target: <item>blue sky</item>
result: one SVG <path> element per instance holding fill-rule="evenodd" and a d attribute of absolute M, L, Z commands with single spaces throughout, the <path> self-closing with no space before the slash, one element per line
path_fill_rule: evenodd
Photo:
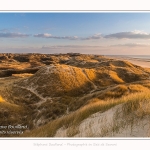
<path fill-rule="evenodd" d="M 150 13 L 146 13 L 142 12 L 140 13 L 135 12 L 129 13 L 130 12 L 122 13 L 118 12 L 114 13 L 110 12 L 104 13 L 101 12 L 97 13 L 89 12 L 91 13 L 82 13 L 78 12 L 72 13 L 57 13 L 59 12 L 51 13 L 45 13 L 41 12 L 39 13 L 0 13 L 0 52 L 3 53 L 7 52 L 20 53 L 30 52 L 45 53 L 57 53 L 76 52 L 109 55 L 128 55 L 150 55 L 150 51 L 149 50 L 150 46 L 149 42 L 150 38 Z"/>

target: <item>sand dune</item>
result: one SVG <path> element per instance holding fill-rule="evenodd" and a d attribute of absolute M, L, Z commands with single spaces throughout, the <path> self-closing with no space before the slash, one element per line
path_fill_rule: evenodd
<path fill-rule="evenodd" d="M 34 137 L 73 136 L 77 137 L 90 136 L 97 137 L 110 136 L 108 137 L 117 136 L 150 136 L 146 134 L 148 127 L 147 127 L 140 131 L 142 123 L 145 123 L 145 120 L 138 120 L 141 116 L 145 119 L 145 114 L 149 116 L 150 101 L 149 103 L 150 95 L 150 72 L 150 68 L 143 68 L 137 65 L 144 65 L 148 67 L 148 60 L 137 60 L 124 57 L 106 57 L 99 55 L 90 55 L 80 54 L 76 55 L 70 54 L 49 55 L 33 54 L 23 55 L 15 54 L 11 55 L 5 54 L 1 54 L 8 57 L 2 57 L 0 69 L 1 76 L 0 85 L 0 94 L 1 98 L 0 107 L 0 115 L 1 117 L 0 124 L 7 124 L 18 125 L 19 122 L 23 125 L 28 125 L 29 130 L 22 135 L 25 137 Z M 115 120 L 116 126 L 106 126 L 112 123 L 115 111 L 118 104 L 127 105 L 127 112 L 121 114 L 126 116 L 121 116 L 117 118 L 123 118 L 120 125 L 120 119 Z M 135 134 L 127 131 L 131 129 L 130 125 L 134 126 L 137 133 Z M 132 123 L 133 119 L 134 118 L 139 121 L 139 126 L 136 127 L 136 124 Z M 148 108 L 148 110 L 141 108 L 143 100 L 145 100 L 143 104 Z M 120 133 L 116 132 L 118 128 L 121 128 Z M 127 126 L 123 128 L 124 123 L 128 123 Z M 7 136 L 18 136 L 16 135 L 4 135 Z M 61 133 L 66 131 L 67 135 Z M 130 63 L 132 61 L 136 62 L 134 64 Z M 138 94 L 143 93 L 142 96 Z M 130 118 L 126 117 L 131 116 Z"/>
<path fill-rule="evenodd" d="M 117 56 L 113 55 L 115 56 L 108 56 L 108 57 L 118 60 L 123 60 L 128 61 L 136 65 L 138 65 L 145 68 L 150 68 L 150 60 L 147 59 L 133 58 L 126 56 Z"/>

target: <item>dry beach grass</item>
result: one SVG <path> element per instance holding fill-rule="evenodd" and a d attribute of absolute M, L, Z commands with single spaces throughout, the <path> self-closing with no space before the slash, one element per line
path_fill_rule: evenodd
<path fill-rule="evenodd" d="M 9 58 L 5 57 L 1 64 L 1 72 L 0 84 L 2 85 L 0 88 L 0 105 L 1 109 L 0 114 L 3 118 L 0 123 L 1 125 L 9 123 L 15 125 L 20 124 L 29 126 L 29 129 L 20 136 L 25 137 L 84 137 L 82 136 L 93 137 L 132 136 L 149 136 L 145 134 L 141 134 L 141 130 L 134 134 L 130 132 L 124 133 L 132 128 L 136 130 L 142 126 L 136 127 L 136 120 L 141 125 L 143 121 L 147 124 L 149 120 L 149 115 L 150 83 L 149 79 L 150 75 L 150 70 L 133 64 L 127 61 L 108 58 L 98 55 L 87 55 L 81 54 L 77 56 L 72 54 L 48 55 L 33 54 L 23 55 L 19 55 L 13 55 Z M 143 129 L 143 133 L 148 132 L 148 128 L 146 124 L 146 128 Z M 10 66 L 2 66 L 6 62 Z M 9 70 L 12 64 L 14 70 Z M 16 66 L 17 64 L 21 66 Z"/>

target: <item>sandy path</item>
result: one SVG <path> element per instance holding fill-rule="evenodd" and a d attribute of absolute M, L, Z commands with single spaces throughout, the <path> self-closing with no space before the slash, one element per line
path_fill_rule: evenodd
<path fill-rule="evenodd" d="M 39 99 L 40 97 L 41 101 L 37 102 L 35 105 L 39 106 L 47 101 L 47 100 L 48 99 L 43 97 L 32 88 L 29 88 L 20 86 L 16 86 L 16 87 L 20 87 L 19 88 L 27 90 L 38 97 Z M 52 98 L 47 98 L 52 101 L 51 102 L 51 103 L 54 102 L 50 99 Z"/>

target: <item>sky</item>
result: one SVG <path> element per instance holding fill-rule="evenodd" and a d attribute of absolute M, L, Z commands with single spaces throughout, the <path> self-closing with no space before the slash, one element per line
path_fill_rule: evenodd
<path fill-rule="evenodd" d="M 43 12 L 35 13 L 37 12 L 8 13 L 0 13 L 0 53 L 49 53 L 47 54 L 56 53 L 66 53 L 70 52 L 79 53 L 93 54 L 110 55 L 150 55 L 150 13 L 142 12 L 96 12 L 98 13 L 90 12 L 52 12 Z"/>

